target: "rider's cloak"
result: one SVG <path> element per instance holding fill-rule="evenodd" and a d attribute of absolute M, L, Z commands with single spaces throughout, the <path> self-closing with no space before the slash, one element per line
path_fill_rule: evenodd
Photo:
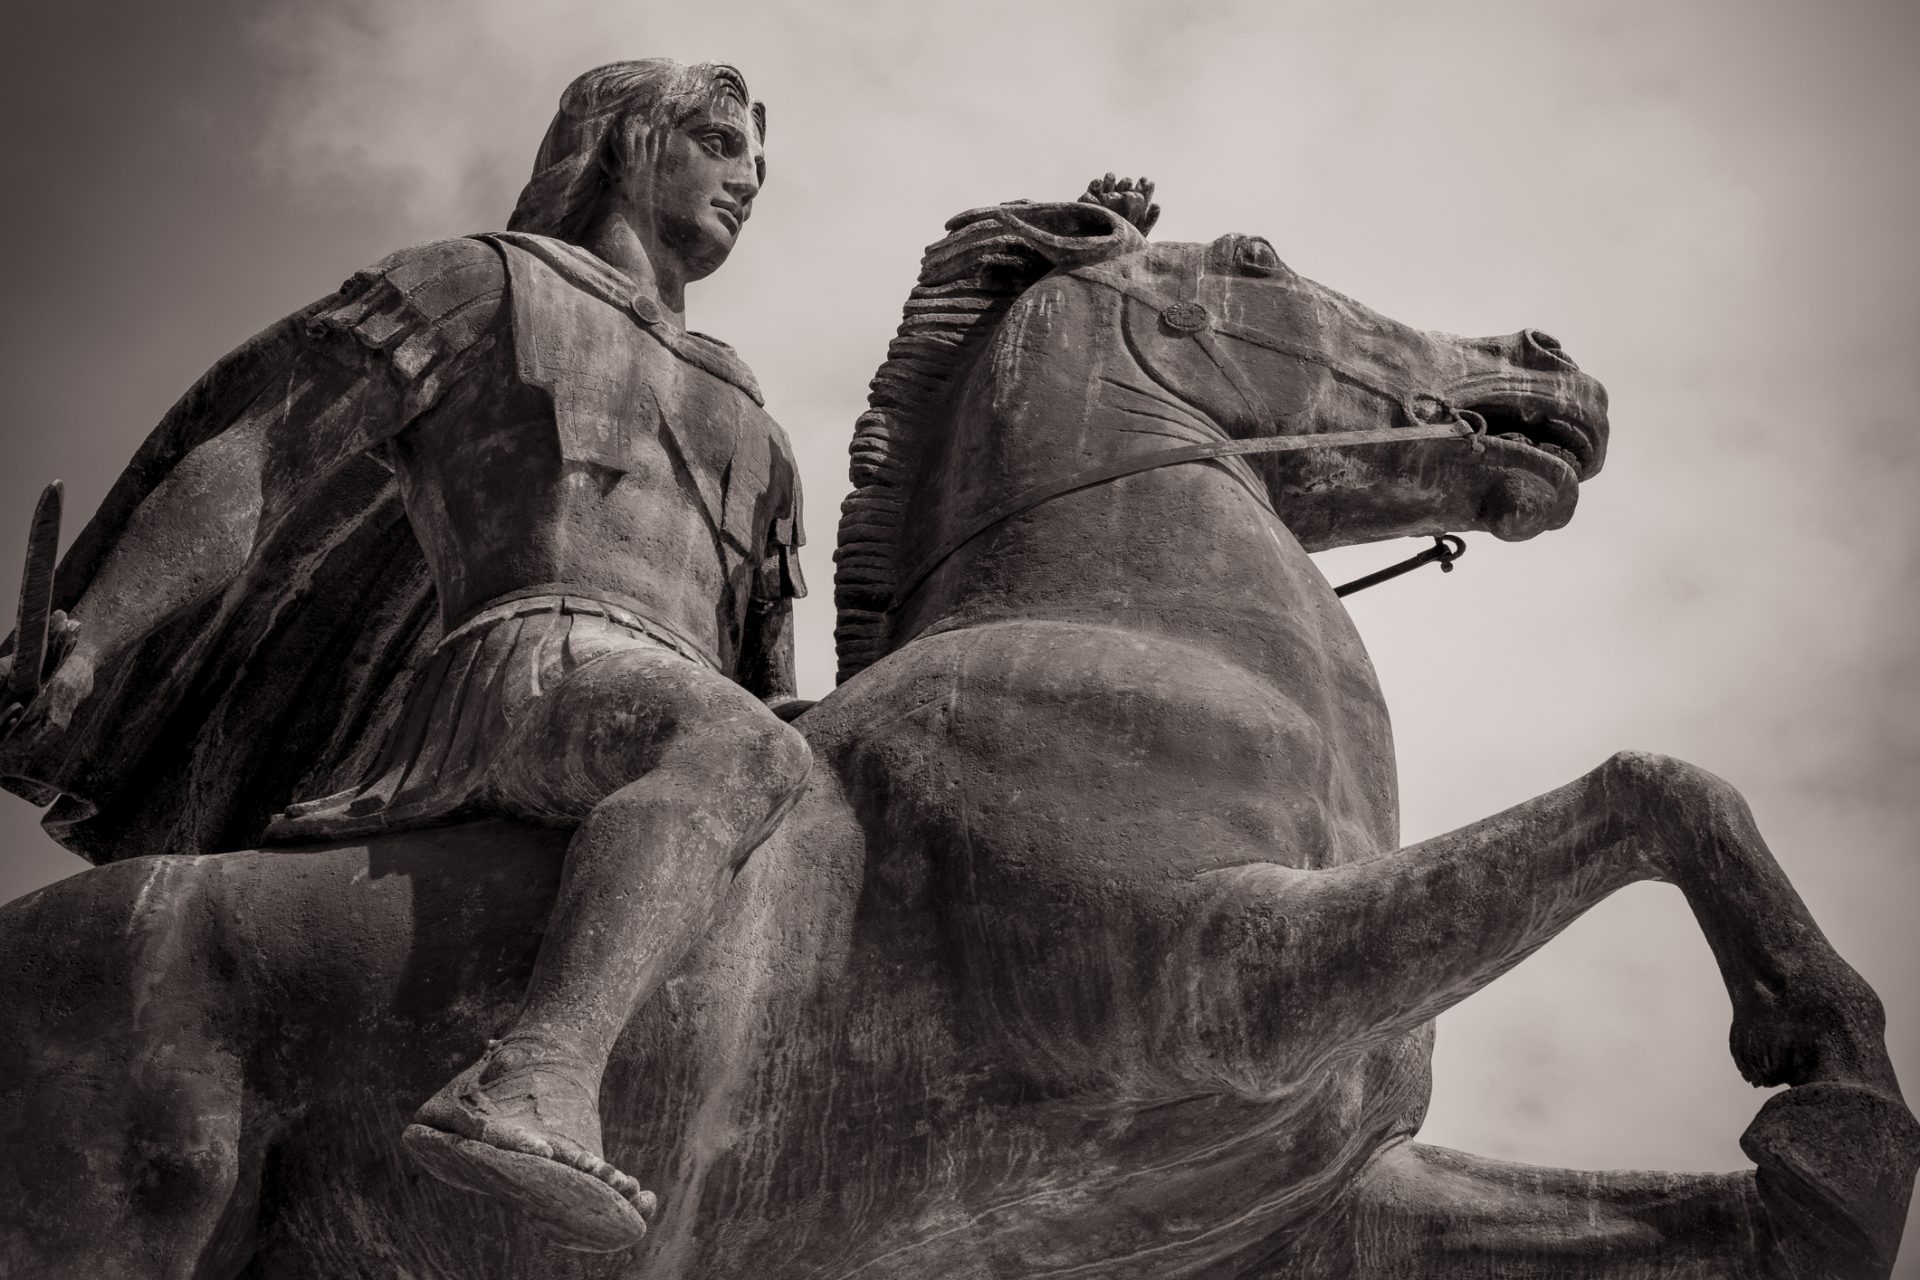
<path fill-rule="evenodd" d="M 228 461 L 235 489 L 258 485 L 249 552 L 237 572 L 161 623 L 101 657 L 92 692 L 64 728 L 36 719 L 0 747 L 0 785 L 50 808 L 42 823 L 57 841 L 97 864 L 146 854 L 201 853 L 258 845 L 271 817 L 300 795 L 328 794 L 362 773 L 402 707 L 411 677 L 429 659 L 443 632 L 436 595 L 379 445 L 439 401 L 469 351 L 483 343 L 509 283 L 498 241 L 529 251 L 579 287 L 604 296 L 615 273 L 581 249 L 539 236 L 509 235 L 440 242 L 402 251 L 352 278 L 337 292 L 281 320 L 223 358 L 179 400 L 151 433 L 59 564 L 53 605 L 71 611 L 126 534 L 135 513 L 190 452 L 220 437 L 249 442 Z M 678 331 L 655 335 L 682 357 L 760 401 L 750 374 L 723 343 Z M 788 544 L 799 543 L 797 517 L 784 528 Z"/>

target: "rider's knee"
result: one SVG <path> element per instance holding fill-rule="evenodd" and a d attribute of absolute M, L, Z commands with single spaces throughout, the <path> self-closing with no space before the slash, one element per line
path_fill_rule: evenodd
<path fill-rule="evenodd" d="M 754 778 L 769 794 L 782 802 L 797 795 L 804 787 L 812 766 L 812 752 L 805 738 L 791 725 L 770 717 L 757 720 L 741 741 L 732 744 L 750 777 Z"/>

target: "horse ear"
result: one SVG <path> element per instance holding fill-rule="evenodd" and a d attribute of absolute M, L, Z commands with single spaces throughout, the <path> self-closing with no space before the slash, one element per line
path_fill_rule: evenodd
<path fill-rule="evenodd" d="M 1145 246 L 1146 238 L 1131 222 L 1102 206 L 1084 202 L 1035 203 L 1017 202 L 993 207 L 990 216 L 1056 267 L 1073 267 L 1109 260 L 1137 250 Z"/>

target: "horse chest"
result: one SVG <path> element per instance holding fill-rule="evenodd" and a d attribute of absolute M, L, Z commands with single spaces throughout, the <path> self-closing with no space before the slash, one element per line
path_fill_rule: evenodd
<path fill-rule="evenodd" d="M 1320 770 L 1312 775 L 1325 827 L 1322 865 L 1338 865 L 1391 851 L 1398 846 L 1397 779 L 1390 719 L 1373 665 L 1343 609 L 1334 603 L 1331 610 L 1317 617 L 1290 660 L 1277 663 L 1276 681 L 1302 721 L 1310 725 Z"/>

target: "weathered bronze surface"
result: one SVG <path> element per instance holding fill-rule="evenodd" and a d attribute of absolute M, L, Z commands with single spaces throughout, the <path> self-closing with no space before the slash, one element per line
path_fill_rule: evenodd
<path fill-rule="evenodd" d="M 64 793 L 54 829 L 96 859 L 266 841 L 291 846 L 496 816 L 575 830 L 522 1006 L 469 1066 L 423 1104 L 404 1139 L 419 1164 L 449 1183 L 503 1199 L 559 1241 L 584 1249 L 627 1248 L 642 1237 L 654 1197 L 604 1158 L 597 1097 L 613 1039 L 704 929 L 735 870 L 800 793 L 810 760 L 805 742 L 778 714 L 794 711 L 790 601 L 798 592 L 799 495 L 792 456 L 747 370 L 724 345 L 684 329 L 684 288 L 724 264 L 763 180 L 764 113 L 733 68 L 648 61 L 597 68 L 568 89 L 507 233 L 419 246 L 393 255 L 222 363 L 165 422 L 61 571 L 67 651 L 40 697 L 41 656 L 51 620 L 50 563 L 25 576 L 8 771 L 36 795 Z M 270 762 L 233 786 L 240 758 Z"/>
<path fill-rule="evenodd" d="M 25 1275 L 676 1277 L 1870 1277 L 1890 1272 L 1920 1144 L 1883 1047 L 1880 1003 L 1819 933 L 1730 785 L 1682 761 L 1626 751 L 1562 788 L 1456 832 L 1401 849 L 1389 718 L 1357 631 L 1307 553 L 1362 541 L 1473 530 L 1519 540 L 1563 525 L 1606 452 L 1605 392 L 1542 332 L 1469 340 L 1411 330 L 1297 275 L 1257 236 L 1150 245 L 1151 188 L 1106 178 L 1077 203 L 999 205 L 959 215 L 929 253 L 856 435 L 836 558 L 841 686 L 785 729 L 743 686 L 794 714 L 783 660 L 746 661 L 748 622 L 790 596 L 771 461 L 749 489 L 743 596 L 728 573 L 657 581 L 669 557 L 569 552 L 553 521 L 592 531 L 635 509 L 647 443 L 685 460 L 756 429 L 746 377 L 682 331 L 672 288 L 615 325 L 593 264 L 619 260 L 620 243 L 499 239 L 432 248 L 499 291 L 510 348 L 570 323 L 524 306 L 581 307 L 581 359 L 453 377 L 405 434 L 281 439 L 284 416 L 257 424 L 258 493 L 199 492 L 195 518 L 142 533 L 140 503 L 240 429 L 310 339 L 362 321 L 329 318 L 419 261 L 407 256 L 239 351 L 177 410 L 65 566 L 55 596 L 79 628 L 0 764 L 62 799 L 57 829 L 104 865 L 0 909 L 0 1139 L 0 1262 Z M 1516 1166 L 1419 1144 L 1434 1016 L 1516 964 L 1609 892 L 1651 878 L 1681 889 L 1720 965 L 1734 1010 L 1733 1057 L 1771 1097 L 1743 1139 L 1756 1169 L 1720 1174 L 1586 1173 Z M 561 940 L 653 931 L 667 914 L 685 943 L 646 951 L 664 981 L 585 982 L 612 1051 L 599 1101 L 611 1174 L 582 1158 L 573 1171 L 638 1211 L 626 1174 L 660 1196 L 648 1233 L 547 1170 L 565 1150 L 423 1158 L 482 1197 L 422 1175 L 401 1138 L 420 1104 L 527 1017 Z M 435 666 L 518 576 L 516 552 L 557 566 L 566 603 L 494 619 L 643 634 L 614 658 L 558 659 L 527 729 L 461 731 L 449 705 L 523 704 Z M 173 581 L 240 511 L 263 533 L 224 547 L 241 587 L 181 613 L 147 616 L 132 658 L 97 647 L 90 591 L 115 547 Z M 520 742 L 514 784 L 446 804 L 442 767 L 407 810 L 411 723 L 450 760 Z M 604 838 L 608 862 L 660 872 L 678 841 L 725 852 L 709 895 L 581 875 L 583 840 Z M 667 782 L 667 799 L 606 821 L 604 785 L 562 805 L 543 763 Z M 753 731 L 702 743 L 682 771 L 650 706 Z M 489 440 L 522 440 L 534 421 L 554 447 L 488 490 Z M 722 567 L 733 488 L 712 503 L 693 464 L 682 509 L 705 511 Z M 106 741 L 97 706 L 136 716 L 133 742 Z M 1237 453 L 1216 444 L 1311 437 L 1313 446 Z M 714 625 L 647 592 L 715 601 Z M 264 836 L 335 838 L 254 851 Z M 1204 445 L 1203 460 L 1134 462 Z M 53 749 L 91 731 L 91 757 Z"/>

